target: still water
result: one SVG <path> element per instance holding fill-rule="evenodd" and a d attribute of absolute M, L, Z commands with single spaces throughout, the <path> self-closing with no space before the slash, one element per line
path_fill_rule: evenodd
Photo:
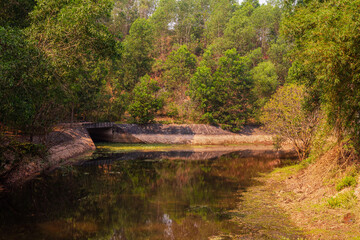
<path fill-rule="evenodd" d="M 244 151 L 229 153 L 229 150 L 213 149 L 173 148 L 149 148 L 139 145 L 135 148 L 109 144 L 100 144 L 93 155 L 72 166 L 62 167 L 50 173 L 44 174 L 29 182 L 21 188 L 0 196 L 0 239 L 168 239 L 229 239 L 225 236 L 238 235 L 241 228 L 237 222 L 232 220 L 234 214 L 233 210 L 241 203 L 241 194 L 250 186 L 258 183 L 254 178 L 260 173 L 269 171 L 282 163 L 279 159 L 251 157 L 251 153 L 244 154 Z"/>

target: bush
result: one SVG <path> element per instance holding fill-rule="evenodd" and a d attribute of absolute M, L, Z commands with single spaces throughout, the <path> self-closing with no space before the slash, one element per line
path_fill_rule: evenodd
<path fill-rule="evenodd" d="M 346 191 L 348 192 L 340 193 L 338 195 L 327 200 L 328 205 L 332 208 L 343 208 L 348 209 L 356 205 L 357 203 L 357 198 L 354 194 L 354 191 Z"/>
<path fill-rule="evenodd" d="M 162 77 L 165 81 L 165 85 L 167 90 L 174 94 L 174 91 L 179 89 L 183 85 L 185 86 L 189 84 L 190 79 L 192 75 L 196 69 L 196 57 L 188 49 L 186 45 L 182 45 L 178 50 L 171 52 L 167 58 L 166 62 L 164 63 L 165 67 L 165 71 Z"/>
<path fill-rule="evenodd" d="M 128 110 L 133 119 L 133 122 L 141 124 L 145 124 L 153 121 L 155 117 L 156 112 L 160 110 L 163 106 L 163 99 L 157 95 L 160 88 L 155 80 L 151 79 L 147 74 L 141 78 L 139 84 L 138 82 L 132 92 L 133 98 L 129 106 Z"/>
<path fill-rule="evenodd" d="M 189 94 L 196 107 L 202 114 L 200 119 L 202 122 L 221 125 L 234 131 L 238 130 L 246 121 L 249 116 L 250 110 L 249 103 L 251 84 L 246 63 L 246 59 L 240 56 L 234 48 L 225 52 L 224 56 L 219 59 L 216 69 L 214 72 L 207 61 L 203 61 L 190 81 Z"/>
<path fill-rule="evenodd" d="M 254 104 L 255 104 L 255 107 L 259 109 L 262 108 L 269 99 L 274 93 L 279 84 L 278 79 L 278 78 L 274 64 L 269 61 L 267 61 L 259 64 L 251 70 L 251 74 L 254 82 L 254 86 L 252 90 L 253 95 L 256 100 Z"/>
<path fill-rule="evenodd" d="M 345 176 L 336 186 L 336 190 L 339 191 L 340 191 L 345 188 L 348 187 L 352 186 L 356 186 L 357 182 L 356 178 L 353 176 Z"/>
<path fill-rule="evenodd" d="M 167 107 L 167 111 L 166 115 L 169 117 L 175 118 L 179 117 L 179 111 L 178 107 L 175 103 L 171 102 L 172 103 L 169 103 Z"/>
<path fill-rule="evenodd" d="M 269 102 L 265 104 L 260 120 L 264 125 L 266 130 L 276 136 L 276 144 L 279 145 L 288 139 L 296 150 L 300 160 L 302 160 L 307 157 L 310 152 L 311 144 L 315 134 L 315 128 L 318 123 L 319 115 L 317 111 L 311 112 L 306 112 L 303 108 L 303 103 L 306 95 L 304 86 L 301 86 L 292 84 L 281 87 L 277 91 L 272 97 Z"/>

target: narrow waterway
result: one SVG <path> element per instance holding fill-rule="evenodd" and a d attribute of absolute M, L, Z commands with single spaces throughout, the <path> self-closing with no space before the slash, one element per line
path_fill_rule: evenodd
<path fill-rule="evenodd" d="M 244 228 L 239 221 L 232 220 L 242 218 L 242 213 L 235 211 L 241 204 L 242 193 L 250 186 L 260 184 L 253 178 L 262 173 L 267 172 L 282 164 L 281 160 L 275 158 L 267 158 L 252 157 L 251 153 L 244 151 L 232 152 L 228 149 L 214 148 L 174 147 L 125 146 L 113 144 L 100 144 L 92 157 L 80 160 L 79 164 L 60 168 L 50 173 L 41 175 L 23 186 L 10 192 L 4 193 L 0 196 L 0 239 L 136 239 L 227 239 L 244 234 Z M 248 225 L 246 234 L 252 231 Z"/>

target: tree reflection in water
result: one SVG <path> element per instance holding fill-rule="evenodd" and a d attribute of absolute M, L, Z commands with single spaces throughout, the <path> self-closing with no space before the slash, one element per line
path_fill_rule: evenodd
<path fill-rule="evenodd" d="M 116 159 L 110 159 L 109 164 L 75 166 L 59 169 L 49 175 L 45 175 L 33 180 L 20 189 L 15 190 L 1 197 L 0 206 L 2 210 L 0 214 L 1 225 L 0 232 L 0 239 L 203 239 L 223 233 L 232 234 L 238 230 L 239 226 L 228 220 L 232 217 L 228 212 L 239 204 L 239 198 L 241 191 L 257 182 L 253 179 L 258 173 L 268 171 L 280 164 L 280 160 L 272 159 L 244 158 L 236 152 L 228 155 L 208 160 L 193 160 L 139 159 L 116 161 Z M 114 158 L 112 153 L 97 155 L 99 159 Z"/>

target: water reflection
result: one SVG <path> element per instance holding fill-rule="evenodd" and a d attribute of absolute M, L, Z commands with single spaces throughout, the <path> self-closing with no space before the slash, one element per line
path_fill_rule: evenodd
<path fill-rule="evenodd" d="M 280 160 L 275 159 L 245 158 L 241 152 L 217 156 L 213 154 L 211 159 L 173 160 L 182 153 L 166 152 L 161 154 L 156 152 L 143 154 L 137 152 L 129 155 L 131 160 L 124 160 L 125 154 L 106 151 L 97 154 L 95 158 L 80 165 L 59 169 L 49 175 L 45 175 L 31 181 L 22 188 L 2 196 L 0 200 L 1 214 L 0 239 L 205 239 L 223 233 L 236 233 L 240 227 L 229 220 L 230 216 L 228 211 L 236 207 L 241 189 L 257 183 L 252 179 L 260 172 L 265 172 L 280 164 Z M 189 151 L 181 154 L 189 155 Z"/>

